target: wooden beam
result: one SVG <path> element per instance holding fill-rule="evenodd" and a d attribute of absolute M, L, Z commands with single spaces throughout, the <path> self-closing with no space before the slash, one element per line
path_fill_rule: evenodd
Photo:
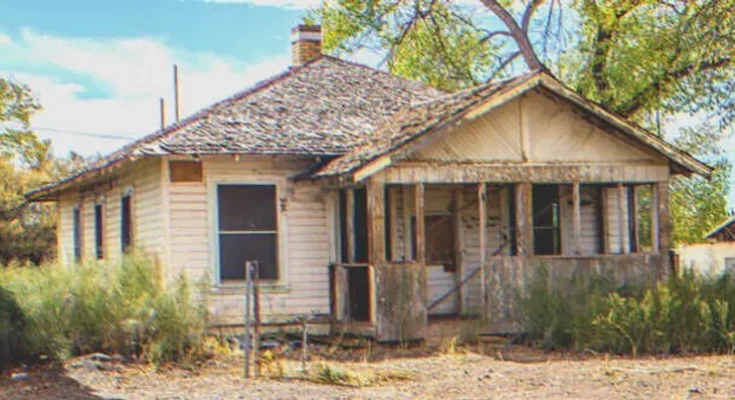
<path fill-rule="evenodd" d="M 487 265 L 487 247 L 486 238 L 487 216 L 487 183 L 479 183 L 477 187 L 478 207 L 479 222 L 478 223 L 480 257 L 480 274 L 482 299 L 483 315 L 487 312 L 487 282 L 485 269 Z"/>
<path fill-rule="evenodd" d="M 670 249 L 671 231 L 671 226 L 669 212 L 669 187 L 667 182 L 655 183 L 655 192 L 657 193 L 658 219 L 658 235 L 659 233 L 658 245 L 659 253 L 663 255 L 666 260 Z"/>
<path fill-rule="evenodd" d="M 464 231 L 462 223 L 463 195 L 462 187 L 455 188 L 452 189 L 452 201 L 454 205 L 454 209 L 453 209 L 455 240 L 454 246 L 455 252 L 454 256 L 455 268 L 455 284 L 458 285 L 462 282 L 464 272 L 463 259 L 464 240 L 463 233 Z M 464 292 L 460 286 L 457 295 L 457 309 L 461 313 L 464 309 Z"/>
<path fill-rule="evenodd" d="M 355 249 L 355 240 L 354 211 L 355 202 L 354 195 L 354 189 L 350 188 L 345 190 L 346 201 L 345 202 L 346 208 L 345 212 L 346 226 L 347 231 L 345 236 L 347 241 L 346 245 L 347 251 L 347 262 L 353 264 L 356 262 Z"/>
<path fill-rule="evenodd" d="M 424 202 L 425 188 L 423 183 L 419 183 L 415 185 L 414 194 L 415 227 L 415 234 L 416 236 L 415 241 L 416 247 L 415 252 L 416 256 L 416 260 L 422 268 L 426 268 L 426 260 L 425 255 L 426 251 L 425 246 L 425 235 Z"/>
<path fill-rule="evenodd" d="M 665 164 L 649 164 L 645 163 L 610 165 L 606 164 L 579 163 L 572 165 L 546 164 L 527 164 L 507 163 L 503 164 L 487 163 L 431 162 L 407 161 L 393 165 L 384 171 L 386 183 L 403 184 L 413 184 L 418 182 L 431 183 L 465 183 L 488 182 L 507 183 L 526 182 L 560 184 L 571 184 L 575 182 L 594 184 L 602 182 L 617 182 L 640 183 L 662 182 L 669 180 L 669 166 Z"/>
<path fill-rule="evenodd" d="M 533 236 L 532 201 L 532 187 L 530 183 L 519 183 L 514 186 L 515 191 L 516 223 L 516 240 L 517 256 L 523 256 L 533 255 Z"/>
<path fill-rule="evenodd" d="M 521 153 L 522 159 L 524 163 L 529 161 L 530 157 L 530 138 L 531 134 L 529 121 L 526 120 L 527 116 L 524 110 L 524 100 L 525 96 L 521 96 L 518 101 L 519 123 L 520 129 L 521 149 Z"/>
<path fill-rule="evenodd" d="M 608 254 L 610 251 L 610 223 L 608 203 L 608 192 L 609 188 L 604 186 L 600 188 L 600 200 L 599 211 L 600 225 L 601 245 L 601 254 Z"/>
<path fill-rule="evenodd" d="M 619 238 L 620 254 L 625 254 L 629 253 L 628 238 L 628 230 L 626 229 L 627 209 L 625 205 L 626 198 L 625 191 L 625 187 L 622 183 L 617 185 L 618 201 L 618 218 Z"/>
<path fill-rule="evenodd" d="M 658 211 L 659 197 L 656 184 L 650 184 L 651 196 L 650 226 L 651 244 L 651 251 L 656 253 L 660 253 L 659 236 L 659 213 Z"/>
<path fill-rule="evenodd" d="M 386 249 L 385 236 L 385 188 L 382 182 L 372 179 L 368 179 L 367 188 L 368 226 L 369 264 L 374 266 L 385 262 Z"/>
<path fill-rule="evenodd" d="M 581 235 L 582 237 L 581 226 L 581 195 L 579 182 L 577 182 L 572 185 L 572 208 L 573 241 L 574 253 L 580 255 L 582 252 Z"/>
<path fill-rule="evenodd" d="M 411 186 L 403 185 L 403 225 L 404 223 L 403 232 L 403 242 L 404 260 L 411 260 L 413 259 L 411 231 L 411 214 L 414 207 L 410 199 L 414 198 Z"/>

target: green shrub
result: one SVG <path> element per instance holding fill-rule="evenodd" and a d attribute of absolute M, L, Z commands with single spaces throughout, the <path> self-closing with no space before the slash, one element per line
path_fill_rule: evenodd
<path fill-rule="evenodd" d="M 158 265 L 142 257 L 128 257 L 120 261 L 94 262 L 74 266 L 46 265 L 38 267 L 28 266 L 12 266 L 0 271 L 0 286 L 13 296 L 25 318 L 24 348 L 27 355 L 45 355 L 61 361 L 72 355 L 98 351 L 118 353 L 154 362 L 174 360 L 196 353 L 206 328 L 206 305 L 204 301 L 193 302 L 188 281 L 182 276 L 173 284 L 163 285 Z"/>
<path fill-rule="evenodd" d="M 609 276 L 593 275 L 552 282 L 545 268 L 540 268 L 529 281 L 524 295 L 518 297 L 518 303 L 529 338 L 545 347 L 588 349 L 630 354 L 649 353 L 670 353 L 733 352 L 735 348 L 735 282 L 732 276 L 708 277 L 700 276 L 690 271 L 648 287 L 615 287 Z"/>
<path fill-rule="evenodd" d="M 25 335 L 25 316 L 16 301 L 14 296 L 8 291 L 0 286 L 0 369 L 11 363 L 16 362 L 21 360 L 25 352 L 23 339 Z"/>

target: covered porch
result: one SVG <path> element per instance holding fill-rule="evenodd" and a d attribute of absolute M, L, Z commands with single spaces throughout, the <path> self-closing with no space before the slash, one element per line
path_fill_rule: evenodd
<path fill-rule="evenodd" d="M 381 341 L 424 339 L 429 318 L 444 316 L 470 316 L 482 320 L 483 333 L 510 333 L 519 331 L 518 316 L 514 309 L 514 297 L 537 268 L 547 268 L 551 280 L 604 270 L 621 283 L 655 280 L 668 272 L 669 227 L 668 204 L 668 170 L 650 166 L 572 166 L 434 165 L 402 163 L 366 177 L 358 184 L 331 187 L 335 212 L 334 237 L 337 261 L 330 269 L 332 316 L 342 328 L 353 333 L 372 336 Z"/>

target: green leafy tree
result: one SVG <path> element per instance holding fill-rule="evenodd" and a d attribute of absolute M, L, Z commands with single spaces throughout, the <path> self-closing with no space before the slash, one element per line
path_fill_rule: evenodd
<path fill-rule="evenodd" d="M 56 226 L 55 209 L 52 205 L 39 203 L 29 204 L 24 201 L 23 193 L 42 184 L 65 170 L 64 164 L 54 159 L 51 153 L 49 141 L 41 141 L 29 128 L 30 118 L 41 108 L 27 86 L 8 80 L 0 79 L 0 264 L 5 264 L 11 261 L 39 263 L 54 256 L 55 252 L 55 230 Z"/>
<path fill-rule="evenodd" d="M 735 0 L 701 1 L 627 0 L 479 0 L 475 2 L 446 0 L 331 0 L 309 14 L 310 19 L 320 21 L 325 29 L 325 49 L 341 54 L 372 52 L 380 56 L 381 64 L 393 73 L 447 90 L 454 90 L 528 70 L 547 69 L 579 93 L 636 122 L 670 141 L 675 141 L 696 156 L 719 168 L 711 182 L 697 178 L 672 180 L 671 212 L 675 227 L 674 238 L 677 242 L 701 241 L 701 235 L 726 216 L 730 168 L 721 151 L 722 142 L 732 129 L 735 116 Z M 689 114 L 700 123 L 688 129 L 669 128 L 671 119 Z"/>

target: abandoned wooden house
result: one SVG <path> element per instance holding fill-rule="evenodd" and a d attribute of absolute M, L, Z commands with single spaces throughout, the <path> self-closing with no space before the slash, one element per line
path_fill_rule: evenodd
<path fill-rule="evenodd" d="M 483 317 L 489 331 L 502 332 L 516 329 L 512 296 L 534 269 L 544 265 L 552 276 L 566 276 L 590 270 L 611 270 L 619 280 L 652 279 L 668 273 L 669 230 L 668 181 L 674 174 L 711 176 L 711 168 L 645 130 L 575 93 L 544 70 L 454 93 L 446 93 L 371 68 L 321 54 L 321 28 L 298 25 L 292 32 L 292 68 L 108 155 L 75 174 L 28 193 L 31 201 L 57 201 L 59 210 L 58 255 L 69 264 L 88 258 L 114 259 L 131 250 L 156 257 L 168 279 L 185 272 L 191 280 L 209 276 L 212 312 L 220 325 L 242 323 L 244 261 L 258 259 L 263 322 L 277 324 L 311 313 L 331 315 L 331 326 L 385 340 L 422 338 L 430 319 L 442 315 Z"/>

